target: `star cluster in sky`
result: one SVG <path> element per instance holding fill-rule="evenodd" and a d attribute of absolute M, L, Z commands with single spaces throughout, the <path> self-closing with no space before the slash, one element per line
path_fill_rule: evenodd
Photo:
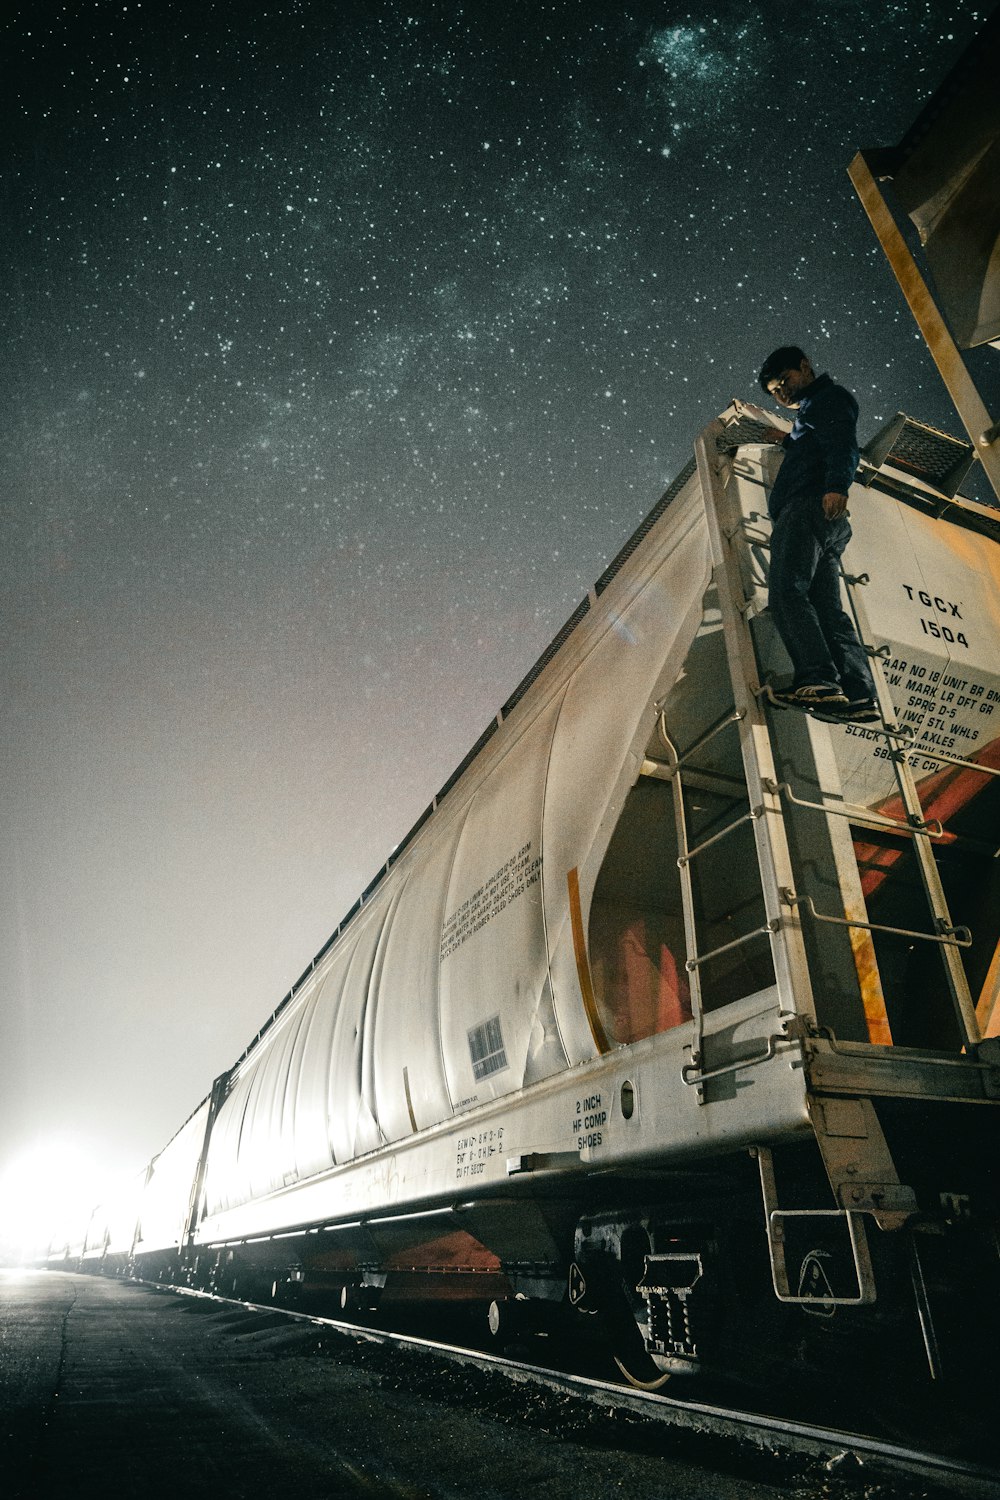
<path fill-rule="evenodd" d="M 867 436 L 900 408 L 952 429 L 956 422 L 845 176 L 856 148 L 895 141 L 983 20 L 958 0 L 690 5 L 346 3 L 98 3 L 24 8 L 5 24 L 7 162 L 2 238 L 5 339 L 0 652 L 3 864 L 12 877 L 0 909 L 0 986 L 9 999 L 3 1095 L 7 1138 L 32 1140 L 52 1122 L 87 1121 L 101 1140 L 152 1152 L 241 1048 L 690 452 L 694 435 L 735 392 L 751 396 L 761 357 L 791 339 L 858 392 Z"/>

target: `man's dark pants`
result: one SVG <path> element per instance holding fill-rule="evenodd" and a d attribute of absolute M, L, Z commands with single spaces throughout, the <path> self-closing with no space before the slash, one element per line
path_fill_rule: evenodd
<path fill-rule="evenodd" d="M 810 684 L 840 685 L 850 701 L 874 697 L 875 691 L 865 652 L 852 621 L 841 605 L 839 561 L 852 533 L 845 516 L 831 522 L 805 504 L 789 504 L 779 514 L 772 527 L 769 579 L 769 608 L 776 627 L 793 663 L 795 688 Z"/>

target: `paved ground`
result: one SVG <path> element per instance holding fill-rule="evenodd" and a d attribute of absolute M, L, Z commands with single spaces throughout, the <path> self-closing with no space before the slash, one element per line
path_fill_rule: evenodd
<path fill-rule="evenodd" d="M 548 1500 L 597 1500 L 628 1495 L 635 1500 L 788 1500 L 825 1491 L 743 1472 L 733 1459 L 680 1455 L 677 1435 L 657 1437 L 655 1453 L 645 1438 L 605 1417 L 591 1427 L 570 1402 L 495 1386 L 485 1394 L 476 1372 L 431 1373 L 416 1357 L 398 1358 L 364 1345 L 330 1343 L 310 1325 L 290 1325 L 170 1294 L 84 1276 L 0 1272 L 0 1495 L 5 1500 L 151 1500 L 199 1497 L 364 1500 L 510 1500 L 535 1494 Z"/>

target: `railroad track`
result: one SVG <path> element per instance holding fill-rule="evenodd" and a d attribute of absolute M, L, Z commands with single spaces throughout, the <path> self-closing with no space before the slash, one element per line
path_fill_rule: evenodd
<path fill-rule="evenodd" d="M 672 1443 L 681 1440 L 690 1453 L 730 1450 L 728 1467 L 736 1460 L 774 1482 L 778 1468 L 795 1494 L 921 1497 L 956 1496 L 976 1500 L 996 1500 L 1000 1492 L 1000 1469 L 887 1441 L 874 1436 L 638 1390 L 625 1384 L 557 1370 L 500 1355 L 414 1335 L 148 1281 L 150 1288 L 247 1315 L 247 1331 L 298 1325 L 314 1329 L 324 1343 L 340 1343 L 356 1357 L 359 1350 L 393 1355 L 383 1370 L 412 1389 L 414 1368 L 430 1371 L 428 1391 L 434 1394 L 442 1384 L 432 1372 L 450 1369 L 475 1378 L 471 1387 L 466 1378 L 462 1392 L 492 1410 L 496 1393 L 504 1389 L 515 1398 L 505 1404 L 515 1418 L 519 1415 L 517 1395 L 547 1398 L 560 1432 L 604 1420 L 614 1425 L 616 1439 L 648 1437 L 658 1431 Z M 540 1420 L 545 1423 L 544 1398 Z"/>

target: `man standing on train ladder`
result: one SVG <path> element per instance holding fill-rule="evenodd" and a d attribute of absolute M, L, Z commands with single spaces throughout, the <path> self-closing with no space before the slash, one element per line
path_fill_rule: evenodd
<path fill-rule="evenodd" d="M 875 688 L 864 646 L 841 602 L 840 558 L 852 534 L 847 517 L 848 492 L 859 461 L 856 427 L 858 407 L 853 395 L 825 374 L 817 376 L 801 347 L 784 345 L 770 354 L 759 373 L 759 385 L 785 408 L 796 412 L 791 432 L 772 428 L 767 440 L 781 444 L 785 455 L 768 500 L 772 526 L 769 577 L 769 609 L 777 630 L 795 670 L 791 687 L 770 694 L 777 705 L 811 711 L 827 720 L 869 722 L 879 719 Z"/>

